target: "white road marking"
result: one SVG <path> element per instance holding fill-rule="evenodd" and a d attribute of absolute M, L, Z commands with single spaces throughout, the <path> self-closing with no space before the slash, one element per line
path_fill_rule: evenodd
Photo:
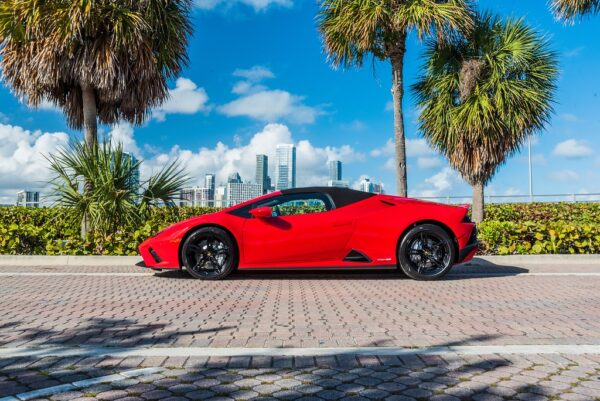
<path fill-rule="evenodd" d="M 38 398 L 47 397 L 60 393 L 77 390 L 103 383 L 108 383 L 135 377 L 153 374 L 164 370 L 164 368 L 145 368 L 121 372 L 116 374 L 115 374 L 93 378 L 55 386 L 22 393 L 7 397 L 0 398 L 0 401 L 25 401 Z"/>
<path fill-rule="evenodd" d="M 13 276 L 38 276 L 42 277 L 59 276 L 84 276 L 109 277 L 113 276 L 118 277 L 151 276 L 155 273 L 126 273 L 104 272 L 87 273 L 79 272 L 0 272 L 0 277 Z"/>
<path fill-rule="evenodd" d="M 395 356 L 410 355 L 444 355 L 448 354 L 461 355 L 508 354 L 600 354 L 600 345 L 511 345 L 449 346 L 415 348 L 395 347 L 351 347 L 329 348 L 209 348 L 203 347 L 132 347 L 128 348 L 108 347 L 28 347 L 0 348 L 0 357 L 6 358 L 25 357 L 68 357 L 75 356 L 86 357 L 90 356 L 149 357 L 161 356 L 165 357 L 214 356 L 230 357 L 237 356 L 314 356 L 359 355 Z"/>

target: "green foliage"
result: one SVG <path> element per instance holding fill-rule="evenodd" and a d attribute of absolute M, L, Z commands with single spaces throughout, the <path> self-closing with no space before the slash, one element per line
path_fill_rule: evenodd
<path fill-rule="evenodd" d="M 481 253 L 502 255 L 517 254 L 594 254 L 600 252 L 600 226 L 597 224 L 553 221 L 549 222 L 517 222 L 485 221 L 479 225 L 479 238 L 483 245 Z"/>
<path fill-rule="evenodd" d="M 69 215 L 72 211 L 66 208 L 57 207 L 36 209 L 30 208 L 9 207 L 0 209 L 0 254 L 95 255 L 137 255 L 137 246 L 147 238 L 174 223 L 196 216 L 217 211 L 211 208 L 167 207 L 151 209 L 145 221 L 138 225 L 121 228 L 113 234 L 90 236 L 84 241 L 80 239 L 80 226 Z M 479 225 L 479 238 L 482 243 L 482 254 L 504 254 L 600 253 L 600 203 L 535 203 L 531 204 L 486 205 L 487 220 Z M 316 208 L 307 206 L 286 208 L 286 214 L 293 214 L 320 211 Z"/>
<path fill-rule="evenodd" d="M 0 209 L 0 254 L 7 254 L 88 255 L 94 254 L 107 255 L 138 255 L 137 246 L 147 238 L 174 223 L 199 215 L 215 212 L 217 209 L 206 208 L 168 207 L 150 209 L 147 219 L 142 224 L 122 227 L 114 233 L 105 235 L 97 234 L 88 236 L 85 241 L 80 238 L 80 225 L 72 215 L 73 209 L 59 207 L 35 209 L 29 208 L 10 207 Z"/>
<path fill-rule="evenodd" d="M 486 220 L 478 226 L 480 240 L 482 244 L 482 253 L 503 255 L 514 254 L 588 254 L 600 252 L 600 203 L 529 203 L 527 204 L 498 204 L 486 206 Z"/>
<path fill-rule="evenodd" d="M 131 156 L 124 152 L 121 144 L 113 145 L 108 142 L 89 146 L 77 141 L 66 149 L 59 150 L 56 154 L 49 156 L 50 168 L 54 174 L 53 185 L 53 194 L 59 205 L 68 207 L 70 211 L 67 216 L 73 219 L 72 223 L 81 222 L 84 217 L 90 220 L 92 231 L 103 238 L 118 232 L 119 227 L 135 227 L 141 225 L 152 208 L 160 204 L 172 206 L 188 179 L 176 162 L 170 164 L 144 182 L 134 179 L 141 162 L 134 161 Z M 84 182 L 84 191 L 80 188 Z"/>

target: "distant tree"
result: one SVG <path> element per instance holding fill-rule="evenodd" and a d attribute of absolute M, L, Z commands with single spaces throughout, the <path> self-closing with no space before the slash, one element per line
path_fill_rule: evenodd
<path fill-rule="evenodd" d="M 323 0 L 318 18 L 318 24 L 324 40 L 325 49 L 333 66 L 361 67 L 366 56 L 371 55 L 376 59 L 390 61 L 392 68 L 392 88 L 394 111 L 395 148 L 396 158 L 397 186 L 400 196 L 407 196 L 406 152 L 402 102 L 404 93 L 403 70 L 407 36 L 413 30 L 420 39 L 433 34 L 444 41 L 454 31 L 466 32 L 472 28 L 472 6 L 470 0 Z"/>
<path fill-rule="evenodd" d="M 475 28 L 468 37 L 457 37 L 450 41 L 428 43 L 424 68 L 425 73 L 412 88 L 422 109 L 419 120 L 420 130 L 430 144 L 445 155 L 451 164 L 473 188 L 473 220 L 480 223 L 484 217 L 484 187 L 507 158 L 516 152 L 528 137 L 542 130 L 553 110 L 552 104 L 557 76 L 556 54 L 550 50 L 547 39 L 539 35 L 521 20 L 502 21 L 495 17 L 487 14 L 478 18 Z"/>
<path fill-rule="evenodd" d="M 189 18 L 191 0 L 56 0 L 50 1 L 28 0 L 5 0 L 0 3 L 0 66 L 3 77 L 14 93 L 34 107 L 47 100 L 62 108 L 71 127 L 84 130 L 86 143 L 90 145 L 97 141 L 97 122 L 113 124 L 123 120 L 138 124 L 143 122 L 148 115 L 150 108 L 161 104 L 168 96 L 167 80 L 177 75 L 187 61 L 186 48 L 191 29 Z"/>
<path fill-rule="evenodd" d="M 157 174 L 144 181 L 134 180 L 141 163 L 124 152 L 121 145 L 114 146 L 106 142 L 89 146 L 76 141 L 70 147 L 62 149 L 55 154 L 48 156 L 50 167 L 54 174 L 53 185 L 53 196 L 59 205 L 69 207 L 73 212 L 73 216 L 81 221 L 87 215 L 95 232 L 103 236 L 115 233 L 120 228 L 134 226 L 142 222 L 151 208 L 160 205 L 173 206 L 180 195 L 180 191 L 189 180 L 176 162 L 168 165 Z M 80 191 L 80 184 L 85 181 L 92 184 L 90 191 Z"/>
<path fill-rule="evenodd" d="M 562 20 L 568 22 L 573 22 L 575 19 L 582 18 L 587 15 L 594 15 L 600 13 L 600 0 L 552 0 L 552 7 L 557 17 Z"/>

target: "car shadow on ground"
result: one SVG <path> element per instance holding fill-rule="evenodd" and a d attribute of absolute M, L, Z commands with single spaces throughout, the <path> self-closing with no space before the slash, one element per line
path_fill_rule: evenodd
<path fill-rule="evenodd" d="M 292 280 L 296 279 L 301 280 L 408 280 L 410 279 L 398 269 L 390 270 L 375 269 L 371 270 L 366 269 L 356 270 L 333 269 L 329 270 L 325 269 L 308 269 L 296 270 L 292 269 L 238 270 L 226 279 L 231 280 Z M 500 265 L 475 257 L 471 262 L 454 266 L 445 279 L 450 280 L 480 279 L 509 276 L 515 276 L 520 274 L 529 273 L 528 269 L 516 266 Z M 173 279 L 192 279 L 192 277 L 183 270 L 165 270 L 155 273 L 155 277 Z"/>

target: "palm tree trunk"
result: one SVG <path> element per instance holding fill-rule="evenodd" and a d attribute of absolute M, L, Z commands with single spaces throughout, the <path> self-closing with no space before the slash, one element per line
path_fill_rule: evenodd
<path fill-rule="evenodd" d="M 84 136 L 85 144 L 89 147 L 94 147 L 97 143 L 97 108 L 95 95 L 93 87 L 86 85 L 81 85 L 82 97 L 82 102 L 84 125 Z M 81 236 L 84 240 L 91 229 L 91 223 L 88 214 L 85 214 L 81 223 Z M 90 192 L 92 189 L 92 185 L 87 179 L 84 183 L 84 192 Z"/>
<path fill-rule="evenodd" d="M 484 218 L 484 185 L 481 183 L 476 183 L 473 187 L 473 191 L 472 218 L 473 222 L 478 224 L 482 222 Z"/>
<path fill-rule="evenodd" d="M 81 89 L 82 93 L 83 112 L 84 122 L 84 136 L 86 145 L 91 146 L 97 143 L 97 108 L 95 95 L 93 87 L 86 85 L 82 85 Z"/>
<path fill-rule="evenodd" d="M 395 143 L 397 191 L 400 196 L 407 197 L 407 182 L 405 136 L 403 116 L 403 98 L 404 94 L 403 81 L 403 72 L 404 58 L 406 50 L 406 35 L 402 34 L 397 43 L 390 56 L 392 68 L 392 88 L 394 112 L 394 135 Z"/>

